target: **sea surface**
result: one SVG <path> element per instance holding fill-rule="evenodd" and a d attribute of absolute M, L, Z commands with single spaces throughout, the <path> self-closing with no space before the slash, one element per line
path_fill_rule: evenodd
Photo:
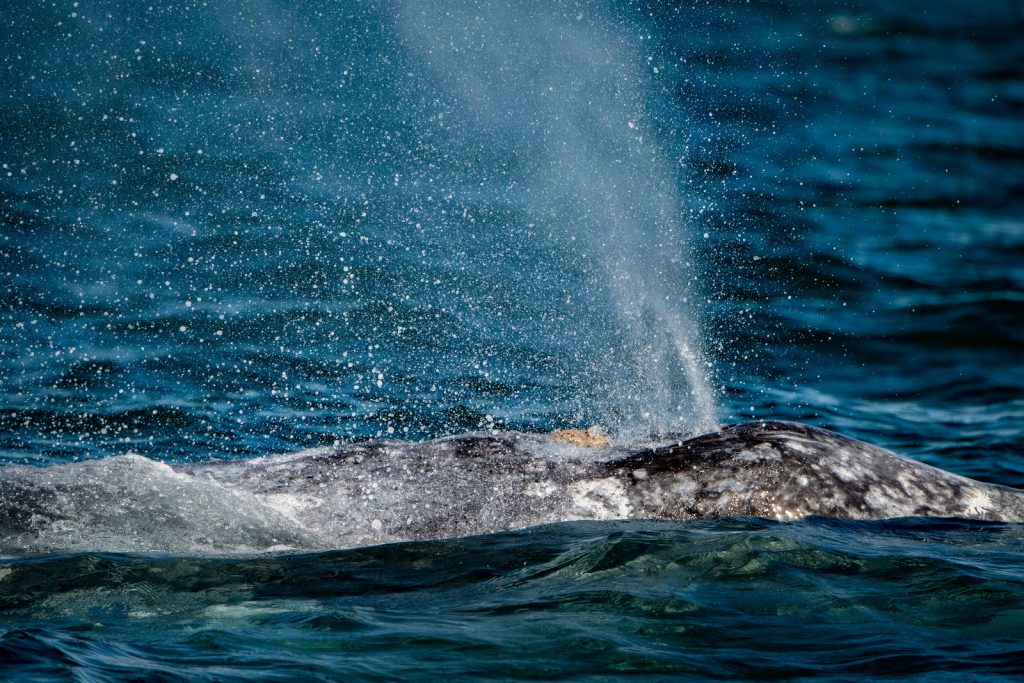
<path fill-rule="evenodd" d="M 279 2 L 263 0 L 162 3 L 32 0 L 0 16 L 0 464 L 43 466 L 134 453 L 169 463 L 257 457 L 376 437 L 418 440 L 482 429 L 549 430 L 598 424 L 616 440 L 635 440 L 752 419 L 787 419 L 823 426 L 982 481 L 1024 487 L 1024 5 L 1008 1 L 804 2 Z M 0 678 L 12 680 L 309 680 L 693 678 L 1019 680 L 1024 673 L 1024 525 L 917 519 L 876 521 L 722 519 L 693 522 L 578 522 L 462 539 L 330 551 L 230 556 L 88 553 L 0 558 Z"/>

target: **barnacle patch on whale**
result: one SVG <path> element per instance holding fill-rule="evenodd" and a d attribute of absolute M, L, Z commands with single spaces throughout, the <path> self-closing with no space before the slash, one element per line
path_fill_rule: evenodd
<path fill-rule="evenodd" d="M 551 435 L 552 440 L 569 443 L 573 445 L 584 447 L 607 447 L 611 446 L 611 441 L 599 425 L 594 425 L 586 430 L 572 428 L 555 430 Z"/>

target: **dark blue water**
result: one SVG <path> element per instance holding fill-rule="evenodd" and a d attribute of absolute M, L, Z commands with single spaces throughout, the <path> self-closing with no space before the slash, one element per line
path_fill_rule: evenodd
<path fill-rule="evenodd" d="M 622 437 L 756 418 L 794 419 L 835 429 L 970 477 L 1024 486 L 1024 12 L 1017 2 L 861 2 L 529 4 L 512 10 L 495 4 L 209 2 L 170 4 L 84 2 L 22 5 L 0 19 L 0 461 L 45 465 L 133 452 L 168 461 L 261 456 L 380 435 L 417 439 L 487 427 L 540 431 L 599 423 Z M 9 558 L 0 562 L 0 664 L 9 678 L 391 679 L 448 675 L 507 678 L 918 676 L 925 678 L 1016 677 L 1024 668 L 1024 564 L 1020 526 L 918 520 L 869 523 L 727 521 L 720 522 L 569 524 L 496 536 L 308 555 L 226 559 L 97 555 Z"/>

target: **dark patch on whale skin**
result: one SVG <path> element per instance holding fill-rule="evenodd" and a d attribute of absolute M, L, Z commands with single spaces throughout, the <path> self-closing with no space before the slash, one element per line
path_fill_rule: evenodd
<path fill-rule="evenodd" d="M 168 466 L 133 455 L 50 467 L 7 466 L 0 468 L 0 552 L 52 552 L 89 550 L 227 553 L 282 549 L 323 549 L 401 541 L 448 538 L 522 528 L 561 521 L 634 518 L 675 520 L 728 516 L 755 516 L 784 521 L 811 515 L 864 519 L 922 516 L 1004 521 L 1024 521 L 1024 492 L 970 480 L 823 429 L 793 423 L 761 422 L 728 426 L 713 433 L 643 448 L 582 448 L 555 441 L 548 435 L 509 432 L 468 434 L 417 443 L 377 440 L 263 458 Z"/>
<path fill-rule="evenodd" d="M 52 510 L 56 508 L 60 492 L 32 482 L 22 482 L 6 479 L 0 479 L 0 527 L 0 537 L 8 537 L 21 532 L 30 527 L 40 510 Z"/>

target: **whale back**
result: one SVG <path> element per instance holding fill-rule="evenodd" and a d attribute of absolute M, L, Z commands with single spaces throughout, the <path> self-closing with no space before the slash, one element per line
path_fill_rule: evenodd
<path fill-rule="evenodd" d="M 755 516 L 784 521 L 814 515 L 859 519 L 923 516 L 1005 521 L 1024 521 L 1024 492 L 974 481 L 825 430 L 792 423 L 761 422 L 728 426 L 717 432 L 639 448 L 613 447 L 589 448 L 559 441 L 548 435 L 507 432 L 467 434 L 418 443 L 378 440 L 261 458 L 171 466 L 132 455 L 48 467 L 12 466 L 0 467 L 0 553 L 53 552 L 86 550 L 230 553 L 291 549 L 326 549 L 400 541 L 451 538 L 574 520 L 649 519 L 680 520 L 708 517 Z"/>
<path fill-rule="evenodd" d="M 787 520 L 813 515 L 858 519 L 877 519 L 914 516 L 962 518 L 1001 521 L 1024 520 L 1024 492 L 961 477 L 867 443 L 808 425 L 782 422 L 755 422 L 735 425 L 670 446 L 638 452 L 608 464 L 631 480 L 630 498 L 639 517 L 685 518 L 738 515 Z"/>

